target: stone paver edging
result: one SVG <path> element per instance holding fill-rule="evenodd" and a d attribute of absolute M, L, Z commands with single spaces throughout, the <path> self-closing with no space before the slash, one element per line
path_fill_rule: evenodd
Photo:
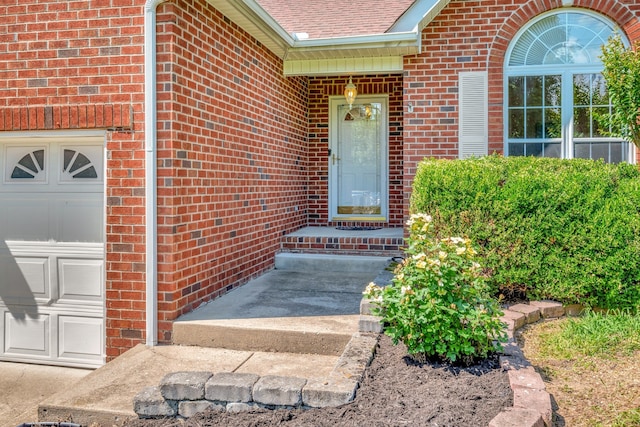
<path fill-rule="evenodd" d="M 309 408 L 331 406 L 337 406 L 352 401 L 366 368 L 373 358 L 378 339 L 377 334 L 358 333 L 354 334 L 328 377 L 321 379 L 308 379 L 286 376 L 260 376 L 253 374 L 229 372 L 217 373 L 198 371 L 168 373 L 157 386 L 145 387 L 134 399 L 134 410 L 139 418 L 167 418 L 174 417 L 187 418 L 206 410 L 225 410 L 231 412 L 247 411 L 257 407 L 272 409 L 281 408 Z"/>
<path fill-rule="evenodd" d="M 508 372 L 510 385 L 514 395 L 513 407 L 503 411 L 499 414 L 489 423 L 489 427 L 551 427 L 553 415 L 550 395 L 547 391 L 541 376 L 537 373 L 532 365 L 526 359 L 514 336 L 515 331 L 527 324 L 531 324 L 543 319 L 558 318 L 565 315 L 565 308 L 562 304 L 551 301 L 533 301 L 528 304 L 517 304 L 509 307 L 505 311 L 501 320 L 507 324 L 508 332 L 508 341 L 504 346 L 503 354 L 500 358 L 500 365 Z"/>

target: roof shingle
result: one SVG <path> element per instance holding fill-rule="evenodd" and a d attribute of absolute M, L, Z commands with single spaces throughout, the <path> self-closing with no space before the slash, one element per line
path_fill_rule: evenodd
<path fill-rule="evenodd" d="M 385 33 L 404 12 L 413 4 L 415 0 L 370 0 L 364 1 L 342 0 L 256 0 L 288 33 L 307 33 L 310 39 L 378 34 Z"/>

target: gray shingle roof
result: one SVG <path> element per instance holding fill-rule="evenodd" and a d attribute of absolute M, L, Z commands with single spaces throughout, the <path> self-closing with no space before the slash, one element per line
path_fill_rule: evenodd
<path fill-rule="evenodd" d="M 310 39 L 378 34 L 385 33 L 404 12 L 413 4 L 415 0 L 369 0 L 365 1 L 343 0 L 256 0 L 288 33 L 307 33 Z"/>

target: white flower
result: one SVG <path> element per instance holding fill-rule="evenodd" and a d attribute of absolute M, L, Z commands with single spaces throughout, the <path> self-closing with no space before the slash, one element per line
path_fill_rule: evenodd
<path fill-rule="evenodd" d="M 414 293 L 410 286 L 408 285 L 406 286 L 402 286 L 401 289 L 401 295 L 413 295 Z"/>
<path fill-rule="evenodd" d="M 380 288 L 373 282 L 370 282 L 367 286 L 363 292 L 363 295 L 372 295 L 377 292 Z"/>
<path fill-rule="evenodd" d="M 432 218 L 430 215 L 423 213 L 418 213 L 416 214 L 412 214 L 406 224 L 409 226 L 411 226 L 417 222 L 423 222 L 427 223 L 427 224 L 432 222 Z"/>
<path fill-rule="evenodd" d="M 440 259 L 429 259 L 429 264 L 432 268 L 436 267 L 437 268 L 441 266 L 441 262 Z"/>

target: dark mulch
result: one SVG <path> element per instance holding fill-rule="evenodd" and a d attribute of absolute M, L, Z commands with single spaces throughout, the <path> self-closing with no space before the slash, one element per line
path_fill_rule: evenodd
<path fill-rule="evenodd" d="M 495 360 L 465 368 L 428 364 L 416 364 L 406 357 L 406 349 L 403 345 L 393 346 L 389 338 L 382 335 L 375 358 L 365 373 L 365 377 L 354 401 L 341 407 L 304 410 L 257 411 L 237 414 L 209 412 L 195 416 L 188 420 L 135 420 L 125 423 L 126 427 L 219 426 L 387 426 L 448 426 L 452 427 L 487 426 L 491 419 L 504 408 L 512 406 L 512 394 L 506 373 L 500 369 Z"/>

